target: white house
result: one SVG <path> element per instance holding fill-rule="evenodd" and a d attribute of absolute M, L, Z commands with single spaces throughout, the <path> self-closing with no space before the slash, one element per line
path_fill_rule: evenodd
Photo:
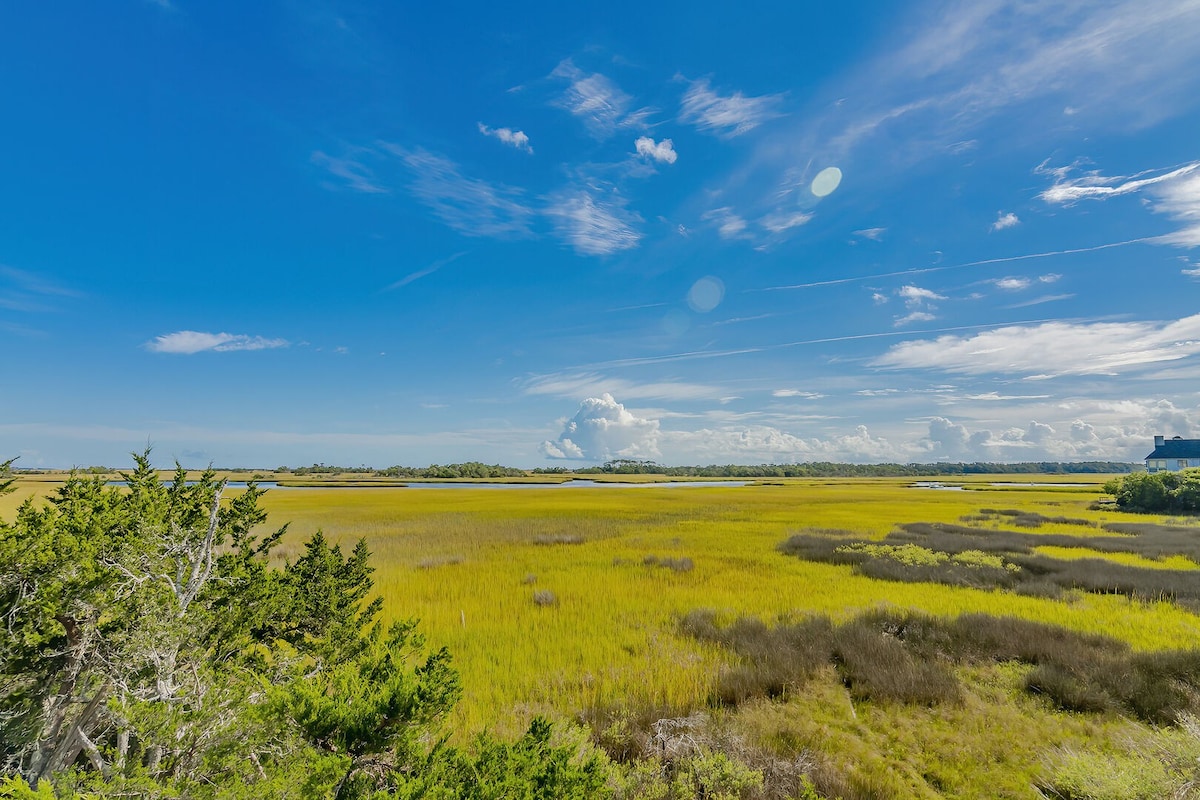
<path fill-rule="evenodd" d="M 1145 465 L 1148 472 L 1177 471 L 1191 467 L 1200 467 L 1200 439 L 1186 439 L 1176 436 L 1169 440 L 1161 436 L 1154 436 L 1155 450 L 1145 458 Z"/>

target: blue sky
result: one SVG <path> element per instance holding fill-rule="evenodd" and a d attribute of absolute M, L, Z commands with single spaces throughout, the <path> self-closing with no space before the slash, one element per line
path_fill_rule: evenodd
<path fill-rule="evenodd" d="M 127 463 L 126 453 L 153 444 L 156 461 L 189 465 L 422 464 L 473 459 L 532 467 L 637 456 L 666 463 L 1142 459 L 1154 434 L 1200 436 L 1200 2 L 1189 0 L 998 2 L 699 4 L 433 4 L 124 0 L 9 4 L 0 13 L 0 354 L 0 453 L 27 467 Z"/>

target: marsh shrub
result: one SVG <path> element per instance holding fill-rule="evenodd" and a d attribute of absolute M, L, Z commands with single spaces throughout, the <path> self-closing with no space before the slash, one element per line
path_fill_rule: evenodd
<path fill-rule="evenodd" d="M 582 535 L 576 534 L 557 533 L 553 534 L 538 535 L 533 538 L 533 543 L 540 545 L 556 545 L 561 544 L 572 545 L 583 544 L 586 540 Z"/>
<path fill-rule="evenodd" d="M 532 600 L 534 604 L 540 607 L 548 607 L 557 605 L 559 601 L 556 595 L 553 591 L 546 589 L 534 591 L 532 596 Z"/>
<path fill-rule="evenodd" d="M 1200 562 L 1200 535 L 1195 527 L 1171 525 L 1113 523 L 1104 528 L 1123 535 L 1082 537 L 1063 534 L 1031 534 L 1013 530 L 991 529 L 942 523 L 919 523 L 904 523 L 879 542 L 807 532 L 794 535 L 779 545 L 779 551 L 811 561 L 854 566 L 857 572 L 871 578 L 903 582 L 925 582 L 964 587 L 1010 589 L 1029 596 L 1058 598 L 1064 590 L 1076 589 L 1098 594 L 1121 594 L 1134 599 L 1175 601 L 1186 608 L 1200 610 L 1200 584 L 1193 570 L 1160 569 L 1122 564 L 1103 558 L 1058 559 L 1036 551 L 1038 547 L 1086 548 L 1106 553 L 1126 553 L 1151 559 L 1180 555 Z M 1036 515 L 1036 527 L 1046 522 L 1077 524 L 1087 522 L 1066 517 L 1049 518 Z M 1021 512 L 1009 509 L 983 511 L 1021 523 Z"/>
<path fill-rule="evenodd" d="M 930 705 L 958 701 L 962 695 L 951 665 L 1019 662 L 1030 666 L 1024 688 L 1064 710 L 1091 712 L 1118 710 L 1154 724 L 1171 724 L 1184 715 L 1200 710 L 1200 649 L 1134 654 L 1125 643 L 1100 635 L 1076 633 L 1061 627 L 1009 617 L 969 613 L 951 621 L 914 612 L 885 610 L 869 612 L 837 627 L 824 617 L 770 627 L 755 618 L 741 618 L 726 626 L 717 625 L 712 611 L 694 611 L 679 622 L 682 633 L 727 647 L 740 658 L 720 673 L 712 702 L 733 707 L 755 697 L 775 698 L 802 687 L 821 667 L 832 664 L 855 699 Z"/>
<path fill-rule="evenodd" d="M 1061 665 L 1052 663 L 1037 666 L 1026 675 L 1025 686 L 1026 690 L 1034 694 L 1047 696 L 1061 710 L 1081 712 L 1102 712 L 1114 708 L 1115 704 L 1111 695 L 1098 686 L 1090 684 L 1085 675 L 1080 675 Z"/>
<path fill-rule="evenodd" d="M 939 662 L 916 658 L 900 639 L 887 633 L 869 619 L 860 619 L 839 627 L 835 634 L 834 657 L 847 687 L 856 699 L 884 700 L 923 705 L 931 705 L 941 702 L 956 702 L 960 697 L 959 687 L 952 673 Z"/>
<path fill-rule="evenodd" d="M 831 663 L 833 632 L 832 624 L 827 617 L 816 617 L 796 623 L 770 628 L 757 618 L 742 617 L 725 627 L 717 626 L 713 611 L 697 610 L 685 615 L 680 622 L 681 632 L 694 638 L 722 645 L 740 656 L 741 662 L 726 668 L 719 674 L 713 698 L 719 705 L 736 706 L 754 697 L 779 697 L 810 679 L 820 667 Z"/>
<path fill-rule="evenodd" d="M 662 556 L 648 555 L 643 558 L 642 564 L 646 566 L 655 566 L 665 568 L 677 572 L 691 572 L 694 568 L 694 561 L 689 557 L 668 557 Z"/>

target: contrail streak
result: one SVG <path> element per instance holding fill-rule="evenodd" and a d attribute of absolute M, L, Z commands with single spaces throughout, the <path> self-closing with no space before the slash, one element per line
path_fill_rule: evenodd
<path fill-rule="evenodd" d="M 952 265 L 915 268 L 892 272 L 799 284 L 787 285 L 743 290 L 747 292 L 761 292 L 805 289 L 907 275 L 913 275 L 979 266 L 1098 251 L 1160 240 L 1159 236 L 1138 238 L 1125 241 L 1081 248 L 987 259 Z"/>

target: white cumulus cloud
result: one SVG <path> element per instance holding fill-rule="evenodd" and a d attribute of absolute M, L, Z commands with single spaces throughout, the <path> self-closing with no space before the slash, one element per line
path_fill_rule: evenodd
<path fill-rule="evenodd" d="M 905 302 L 910 307 L 917 307 L 935 300 L 944 300 L 947 298 L 931 290 L 911 285 L 905 285 L 896 292 Z"/>
<path fill-rule="evenodd" d="M 158 336 L 145 345 L 147 349 L 153 352 L 176 354 L 192 354 L 205 351 L 223 352 L 270 349 L 286 347 L 291 343 L 286 340 L 278 338 L 272 339 L 259 336 L 251 336 L 242 334 L 214 333 L 185 330 Z"/>
<path fill-rule="evenodd" d="M 999 212 L 997 219 L 990 225 L 990 230 L 994 232 L 1017 226 L 1021 222 L 1016 214 L 1011 212 Z"/>
<path fill-rule="evenodd" d="M 631 413 L 610 394 L 606 393 L 600 396 L 585 399 L 574 417 L 565 424 L 563 432 L 557 439 L 541 442 L 540 451 L 549 458 L 601 461 L 613 458 L 659 458 L 658 442 L 660 434 L 658 421 L 640 418 Z"/>
<path fill-rule="evenodd" d="M 477 123 L 479 131 L 486 136 L 495 138 L 504 143 L 529 154 L 533 154 L 533 150 L 528 136 L 522 131 L 514 131 L 507 127 L 491 128 L 481 122 Z"/>
<path fill-rule="evenodd" d="M 768 425 L 663 432 L 662 445 L 670 449 L 672 458 L 694 463 L 733 462 L 758 462 L 791 463 L 822 460 L 854 462 L 858 463 L 903 460 L 902 455 L 887 439 L 873 436 L 865 426 L 857 426 L 851 434 L 832 434 L 826 438 L 804 438 Z"/>
<path fill-rule="evenodd" d="M 997 288 L 1008 291 L 1016 291 L 1023 290 L 1029 287 L 1032 283 L 1031 279 L 1024 277 L 1006 277 L 993 281 Z"/>
<path fill-rule="evenodd" d="M 674 164 L 678 158 L 671 139 L 664 139 L 656 143 L 651 137 L 642 136 L 635 141 L 636 151 L 638 155 L 663 163 Z"/>

